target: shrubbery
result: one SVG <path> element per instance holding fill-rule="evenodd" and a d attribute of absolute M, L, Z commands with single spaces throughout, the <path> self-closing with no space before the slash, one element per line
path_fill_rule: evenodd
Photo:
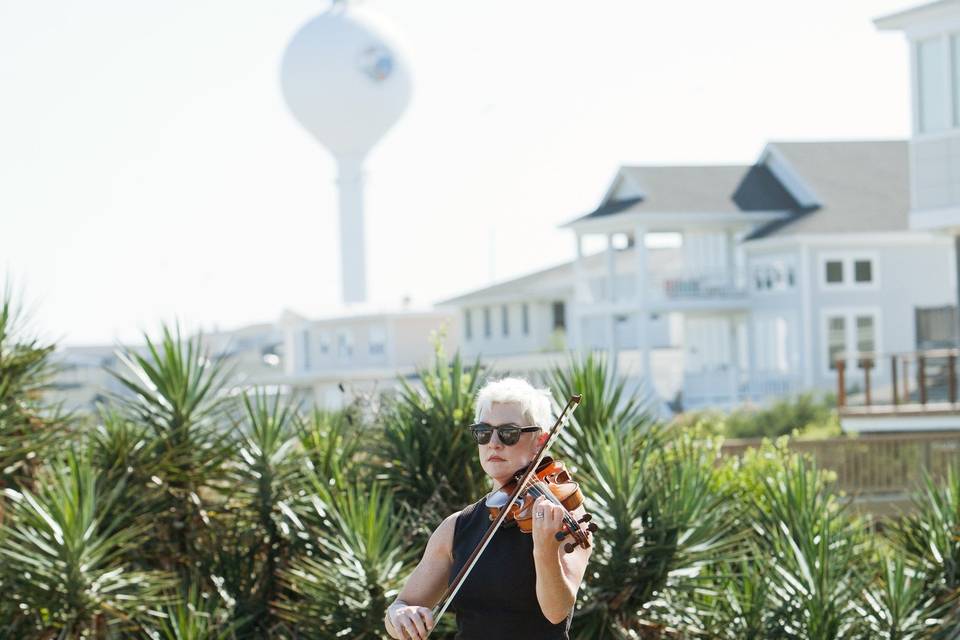
<path fill-rule="evenodd" d="M 41 402 L 48 348 L 9 330 L 0 313 L 0 442 L 6 492 L 0 495 L 0 638 L 270 638 L 383 638 L 382 614 L 423 551 L 425 537 L 445 515 L 477 499 L 488 486 L 463 426 L 472 419 L 474 393 L 491 372 L 441 353 L 419 373 L 423 388 L 407 385 L 375 406 L 358 403 L 341 412 L 298 411 L 294 400 L 224 386 L 223 365 L 199 354 L 198 343 L 166 329 L 143 358 L 128 353 L 126 371 L 116 373 L 132 392 L 89 422 L 65 431 L 65 419 Z M 832 478 L 777 440 L 734 458 L 719 458 L 720 435 L 743 434 L 738 422 L 661 425 L 649 418 L 643 401 L 627 397 L 602 360 L 591 357 L 544 374 L 561 405 L 576 391 L 584 397 L 555 453 L 572 468 L 600 530 L 577 606 L 572 637 L 584 640 L 631 638 L 794 638 L 811 640 L 956 637 L 960 524 L 960 482 L 954 475 L 945 489 L 932 484 L 917 499 L 917 511 L 880 538 L 832 492 Z M 777 433 L 822 420 L 822 405 L 806 400 L 752 419 Z M 450 637 L 451 615 L 434 637 Z"/>

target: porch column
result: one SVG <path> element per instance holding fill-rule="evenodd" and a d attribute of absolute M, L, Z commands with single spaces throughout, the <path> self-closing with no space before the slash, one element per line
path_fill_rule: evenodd
<path fill-rule="evenodd" d="M 954 235 L 955 256 L 957 276 L 956 278 L 957 292 L 956 300 L 957 310 L 956 314 L 957 322 L 957 327 L 955 327 L 955 331 L 957 331 L 957 343 L 952 346 L 956 347 L 960 346 L 960 234 Z"/>
<path fill-rule="evenodd" d="M 635 293 L 634 306 L 637 310 L 637 328 L 638 348 L 640 352 L 643 375 L 648 384 L 652 384 L 650 352 L 649 347 L 649 320 L 650 312 L 649 308 L 648 291 L 647 249 L 645 243 L 646 228 L 638 224 L 634 227 L 635 287 Z"/>
<path fill-rule="evenodd" d="M 606 261 L 606 302 L 615 302 L 616 298 L 614 287 L 616 271 L 615 258 L 615 252 L 613 238 L 614 233 L 607 233 Z"/>
<path fill-rule="evenodd" d="M 616 302 L 615 281 L 616 271 L 614 241 L 614 233 L 607 233 L 606 259 L 605 300 L 607 307 L 605 314 L 607 338 L 608 358 L 613 375 L 617 374 L 616 317 L 611 303 Z"/>
<path fill-rule="evenodd" d="M 569 316 L 567 320 L 568 348 L 576 351 L 577 355 L 582 357 L 583 349 L 582 308 L 588 301 L 588 284 L 584 266 L 583 245 L 583 235 L 579 232 L 575 232 L 575 258 L 573 267 L 574 277 L 574 292 L 569 308 Z"/>

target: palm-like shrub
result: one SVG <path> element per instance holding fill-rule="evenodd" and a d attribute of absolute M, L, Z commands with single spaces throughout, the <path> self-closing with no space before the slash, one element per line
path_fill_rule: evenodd
<path fill-rule="evenodd" d="M 6 631 L 12 637 L 49 637 L 76 638 L 135 629 L 137 621 L 148 617 L 150 607 L 163 600 L 162 593 L 170 584 L 170 576 L 159 572 L 134 570 L 131 561 L 141 538 L 149 531 L 149 522 L 126 519 L 122 527 L 118 521 L 106 517 L 122 494 L 122 483 L 104 487 L 89 460 L 71 454 L 41 476 L 37 492 L 6 490 L 10 503 L 9 519 L 0 538 L 0 566 L 5 600 L 17 606 L 0 620 L 0 631 Z"/>
<path fill-rule="evenodd" d="M 862 620 L 858 635 L 864 639 L 891 640 L 919 640 L 936 637 L 947 638 L 949 631 L 943 627 L 952 605 L 953 598 L 945 600 L 929 594 L 923 574 L 916 574 L 910 569 L 902 556 L 896 554 L 891 558 L 883 558 L 883 571 L 878 581 L 864 592 L 862 602 L 856 609 Z"/>
<path fill-rule="evenodd" d="M 160 619 L 155 623 L 144 626 L 142 632 L 144 640 L 232 640 L 237 637 L 235 633 L 239 624 L 246 622 L 245 618 L 232 615 L 230 605 L 219 598 L 217 594 L 205 593 L 197 581 L 190 581 L 186 588 L 168 596 L 172 602 L 156 615 Z"/>
<path fill-rule="evenodd" d="M 380 470 L 374 465 L 369 465 L 369 456 L 366 450 L 370 448 L 369 442 L 375 439 L 379 434 L 363 427 L 359 413 L 351 407 L 338 411 L 330 411 L 314 408 L 305 416 L 296 416 L 296 429 L 306 464 L 319 478 L 325 478 L 330 485 L 344 486 L 348 483 L 361 482 Z"/>
<path fill-rule="evenodd" d="M 653 422 L 652 418 L 654 398 L 627 394 L 625 380 L 614 376 L 606 356 L 590 352 L 582 361 L 571 355 L 567 365 L 554 367 L 543 374 L 543 380 L 550 387 L 559 406 L 563 408 L 571 395 L 578 393 L 582 395 L 582 401 L 571 418 L 571 427 L 564 432 L 564 441 L 570 443 L 570 452 L 588 450 L 594 437 L 611 429 L 626 432 L 639 430 L 646 431 Z"/>
<path fill-rule="evenodd" d="M 577 637 L 587 640 L 638 636 L 661 637 L 699 623 L 709 612 L 688 607 L 685 611 L 668 605 L 678 599 L 694 602 L 683 593 L 696 588 L 708 578 L 710 565 L 737 560 L 745 533 L 734 503 L 728 496 L 713 489 L 713 451 L 689 441 L 668 445 L 664 434 L 655 428 L 647 432 L 610 430 L 597 432 L 590 449 L 580 454 L 582 469 L 578 476 L 588 501 L 588 509 L 599 527 L 581 601 L 574 620 Z"/>
<path fill-rule="evenodd" d="M 249 621 L 248 627 L 240 629 L 241 633 L 267 635 L 274 633 L 277 623 L 268 606 L 278 595 L 278 569 L 285 566 L 295 551 L 289 528 L 283 520 L 282 509 L 283 501 L 289 499 L 298 481 L 298 473 L 303 461 L 295 426 L 296 414 L 292 403 L 278 395 L 271 396 L 261 389 L 243 394 L 243 413 L 236 425 L 239 436 L 238 455 L 226 465 L 231 490 L 224 516 L 211 524 L 220 543 L 205 561 L 205 573 L 223 581 L 221 588 L 235 601 L 234 614 Z"/>
<path fill-rule="evenodd" d="M 347 637 L 359 640 L 384 637 L 383 617 L 386 608 L 396 596 L 405 577 L 412 567 L 413 556 L 406 544 L 405 523 L 398 517 L 392 495 L 377 483 L 367 487 L 350 486 L 332 493 L 320 477 L 308 475 L 313 506 L 310 511 L 290 515 L 291 526 L 310 535 L 313 544 L 286 569 L 278 571 L 287 591 L 275 607 L 280 616 L 292 623 L 296 637 L 331 640 Z"/>
<path fill-rule="evenodd" d="M 670 616 L 666 601 L 697 585 L 712 564 L 735 559 L 744 532 L 729 497 L 715 489 L 715 448 L 699 446 L 688 438 L 676 439 L 652 419 L 649 400 L 626 395 L 624 380 L 614 378 L 604 358 L 589 354 L 583 361 L 571 360 L 566 368 L 555 368 L 544 376 L 561 405 L 572 393 L 582 393 L 583 398 L 557 447 L 563 460 L 576 470 L 575 479 L 582 485 L 587 508 L 600 528 L 594 539 L 594 548 L 574 622 L 575 636 L 586 640 L 632 637 L 654 637 L 677 632 L 696 618 L 692 612 Z"/>
<path fill-rule="evenodd" d="M 472 423 L 474 416 L 474 403 L 483 372 L 479 360 L 466 369 L 458 352 L 449 363 L 438 343 L 432 367 L 419 369 L 422 392 L 400 377 L 401 389 L 383 413 L 383 439 L 378 455 L 382 463 L 379 474 L 386 482 L 405 511 L 417 542 L 424 542 L 444 517 L 472 502 L 489 489 L 487 479 L 477 459 L 477 446 L 466 426 Z"/>
<path fill-rule="evenodd" d="M 117 399 L 126 418 L 144 427 L 151 445 L 156 454 L 155 482 L 163 488 L 162 498 L 141 506 L 149 510 L 154 521 L 154 534 L 144 552 L 145 561 L 164 568 L 176 568 L 185 575 L 197 570 L 202 551 L 217 545 L 210 532 L 210 500 L 216 488 L 223 488 L 223 464 L 233 453 L 230 431 L 224 423 L 228 399 L 226 384 L 228 373 L 223 363 L 211 360 L 200 350 L 201 338 L 183 339 L 178 331 L 164 326 L 160 340 L 156 343 L 145 335 L 147 353 L 143 355 L 128 349 L 120 356 L 126 367 L 126 372 L 112 372 L 132 394 Z"/>
<path fill-rule="evenodd" d="M 892 525 L 890 536 L 895 547 L 913 570 L 924 576 L 924 595 L 942 602 L 953 601 L 960 593 L 960 471 L 955 467 L 949 469 L 941 487 L 930 475 L 925 475 L 923 491 L 914 497 L 912 512 L 904 515 Z M 960 609 L 954 604 L 947 625 L 953 633 L 960 635 Z"/>
<path fill-rule="evenodd" d="M 47 454 L 51 444 L 61 441 L 68 433 L 65 429 L 65 417 L 44 401 L 43 395 L 56 371 L 49 358 L 55 346 L 43 343 L 37 338 L 28 336 L 26 332 L 26 318 L 20 306 L 14 301 L 12 292 L 8 283 L 0 303 L 0 489 L 30 487 L 30 480 Z M 3 521 L 4 499 L 0 496 L 0 525 Z"/>
<path fill-rule="evenodd" d="M 768 563 L 770 616 L 766 637 L 812 640 L 830 640 L 853 637 L 857 621 L 854 604 L 869 583 L 870 572 L 864 570 L 864 560 L 868 551 L 863 533 L 864 526 L 833 497 L 814 464 L 798 457 L 796 466 L 788 467 L 782 476 L 764 478 L 765 505 L 754 513 L 754 522 L 763 556 L 760 561 Z"/>

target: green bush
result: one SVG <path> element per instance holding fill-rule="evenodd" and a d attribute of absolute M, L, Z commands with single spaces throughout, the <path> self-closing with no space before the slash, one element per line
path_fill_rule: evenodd
<path fill-rule="evenodd" d="M 794 397 L 779 399 L 768 407 L 746 406 L 727 412 L 716 410 L 703 410 L 686 412 L 677 416 L 674 421 L 683 428 L 691 429 L 698 433 L 710 434 L 733 438 L 774 438 L 787 435 L 798 437 L 838 437 L 842 432 L 832 396 L 828 395 L 820 397 L 812 393 L 803 393 Z"/>

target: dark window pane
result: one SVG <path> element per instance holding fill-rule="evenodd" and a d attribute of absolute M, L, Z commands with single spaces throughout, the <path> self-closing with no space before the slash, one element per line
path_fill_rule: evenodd
<path fill-rule="evenodd" d="M 465 327 L 465 336 L 467 340 L 472 339 L 472 317 L 470 309 L 466 309 L 464 313 L 465 313 L 464 325 Z"/>
<path fill-rule="evenodd" d="M 859 283 L 867 283 L 872 282 L 872 263 L 868 260 L 857 260 L 854 265 L 855 273 L 855 281 Z"/>
<path fill-rule="evenodd" d="M 484 336 L 488 338 L 491 337 L 491 315 L 489 307 L 485 307 L 483 310 L 483 314 Z"/>
<path fill-rule="evenodd" d="M 829 283 L 843 283 L 843 263 L 840 261 L 826 261 L 826 281 Z"/>
<path fill-rule="evenodd" d="M 529 335 L 529 307 L 527 303 L 522 304 L 522 327 L 523 335 Z"/>
<path fill-rule="evenodd" d="M 501 315 L 502 333 L 504 337 L 509 335 L 509 313 L 507 305 L 503 305 Z"/>
<path fill-rule="evenodd" d="M 552 303 L 553 319 L 553 329 L 565 329 L 565 305 L 563 301 L 556 301 Z"/>

